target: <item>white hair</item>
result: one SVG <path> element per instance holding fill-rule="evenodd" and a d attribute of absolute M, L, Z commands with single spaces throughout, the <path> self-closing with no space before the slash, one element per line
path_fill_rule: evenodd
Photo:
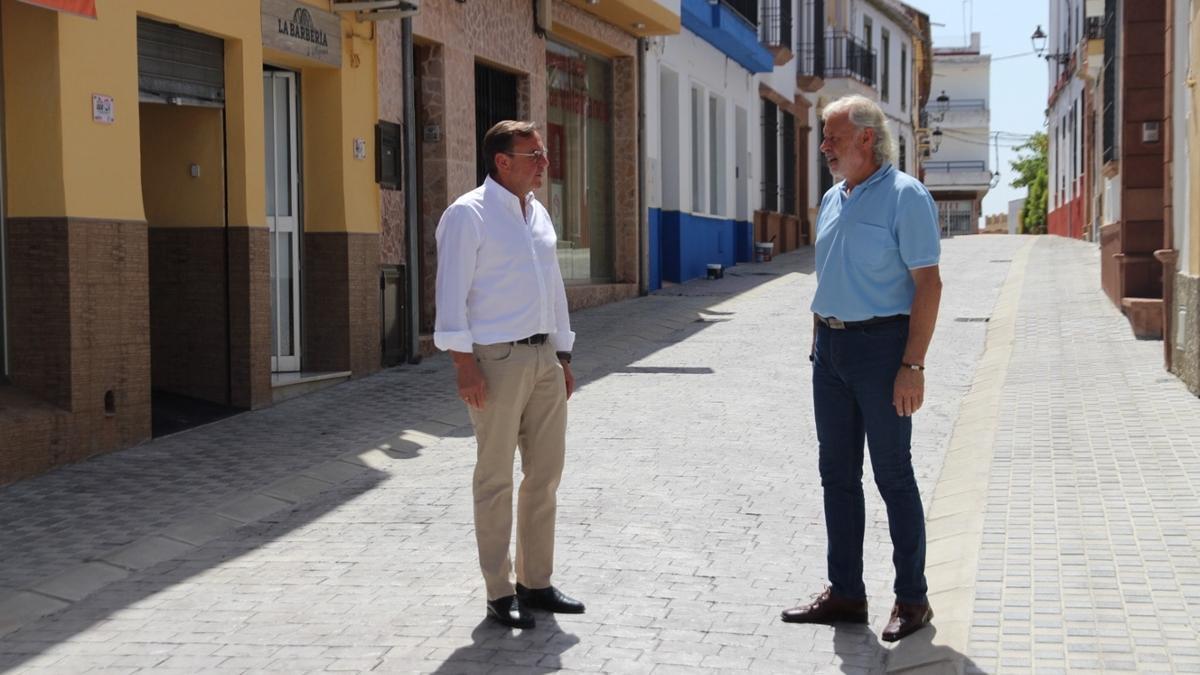
<path fill-rule="evenodd" d="M 872 100 L 860 95 L 850 95 L 839 98 L 825 107 L 820 115 L 823 122 L 836 115 L 848 112 L 848 119 L 859 130 L 875 130 L 875 141 L 873 147 L 875 160 L 880 164 L 895 163 L 897 150 L 889 125 L 881 108 Z"/>

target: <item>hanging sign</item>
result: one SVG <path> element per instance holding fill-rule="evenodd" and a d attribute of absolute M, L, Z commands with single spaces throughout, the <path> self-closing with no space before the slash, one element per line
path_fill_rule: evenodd
<path fill-rule="evenodd" d="M 295 0 L 261 0 L 261 19 L 263 46 L 298 55 L 337 67 L 341 67 L 341 19 L 337 14 L 319 9 Z"/>

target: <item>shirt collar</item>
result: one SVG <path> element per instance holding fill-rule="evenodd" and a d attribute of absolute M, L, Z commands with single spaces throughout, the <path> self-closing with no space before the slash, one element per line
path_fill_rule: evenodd
<path fill-rule="evenodd" d="M 489 175 L 485 177 L 484 185 L 485 195 L 489 196 L 502 202 L 506 208 L 520 217 L 521 213 L 520 202 L 515 195 Z M 535 196 L 531 190 L 525 196 L 526 212 L 533 201 Z"/>
<path fill-rule="evenodd" d="M 864 181 L 854 188 L 856 190 L 861 190 L 881 180 L 894 169 L 892 163 L 883 163 L 880 168 Z M 846 195 L 846 181 L 843 179 L 838 185 L 839 192 L 844 198 Z"/>

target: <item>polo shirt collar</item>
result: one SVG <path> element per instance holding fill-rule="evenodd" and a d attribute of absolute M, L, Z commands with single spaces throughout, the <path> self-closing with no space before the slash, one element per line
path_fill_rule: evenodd
<path fill-rule="evenodd" d="M 891 163 L 885 163 L 864 181 L 854 188 L 856 190 L 861 190 L 881 180 L 895 169 Z M 839 185 L 839 191 L 844 197 L 846 194 L 846 183 L 844 178 Z"/>
<path fill-rule="evenodd" d="M 520 203 L 515 195 L 488 175 L 485 179 L 484 185 L 485 195 L 489 196 L 503 203 L 504 207 L 519 218 L 524 219 L 521 212 Z M 526 212 L 534 199 L 534 194 L 531 190 L 525 196 Z"/>

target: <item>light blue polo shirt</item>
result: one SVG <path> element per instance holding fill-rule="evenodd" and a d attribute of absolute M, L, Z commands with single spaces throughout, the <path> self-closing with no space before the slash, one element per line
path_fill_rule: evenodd
<path fill-rule="evenodd" d="M 940 234 L 935 203 L 925 186 L 911 176 L 886 163 L 847 196 L 844 181 L 837 183 L 823 196 L 817 217 L 815 251 L 818 285 L 811 307 L 812 311 L 822 316 L 852 321 L 910 313 L 915 290 L 910 269 L 938 265 L 940 254 Z"/>

